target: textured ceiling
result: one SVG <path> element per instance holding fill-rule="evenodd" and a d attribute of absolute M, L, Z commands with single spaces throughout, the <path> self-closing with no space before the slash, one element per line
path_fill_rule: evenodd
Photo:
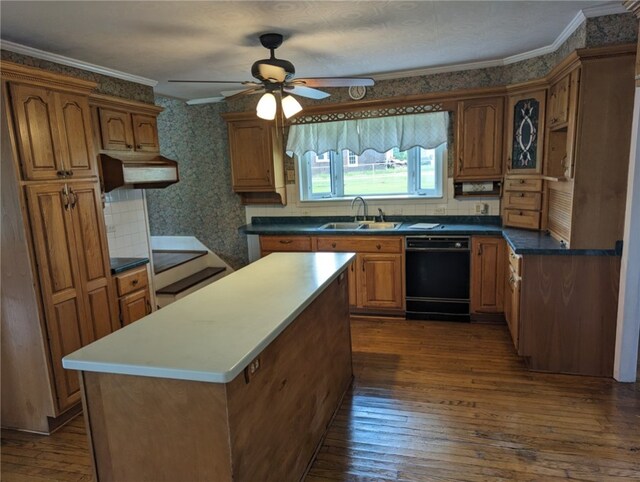
<path fill-rule="evenodd" d="M 294 62 L 298 77 L 366 75 L 504 58 L 552 44 L 581 9 L 599 4 L 591 1 L 475 1 L 469 2 L 439 1 L 303 1 L 159 2 L 61 2 L 2 1 L 0 32 L 2 39 L 90 63 L 157 80 L 156 92 L 185 99 L 216 96 L 222 90 L 238 88 L 234 85 L 193 85 L 167 84 L 166 79 L 251 80 L 250 67 L 255 60 L 268 56 L 257 40 L 260 33 L 277 32 L 285 35 L 284 45 L 276 51 L 276 56 Z"/>

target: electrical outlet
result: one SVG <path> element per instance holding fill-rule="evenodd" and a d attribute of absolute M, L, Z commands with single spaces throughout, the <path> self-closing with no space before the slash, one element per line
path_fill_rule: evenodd
<path fill-rule="evenodd" d="M 489 209 L 489 205 L 486 203 L 476 203 L 475 206 L 475 213 L 477 214 L 484 215 L 488 214 Z"/>
<path fill-rule="evenodd" d="M 287 181 L 293 182 L 294 180 L 295 182 L 295 171 L 292 169 L 288 170 L 286 172 Z"/>
<path fill-rule="evenodd" d="M 245 382 L 249 384 L 250 381 L 255 375 L 260 368 L 261 364 L 260 363 L 260 359 L 256 357 L 244 370 Z"/>
<path fill-rule="evenodd" d="M 439 207 L 435 208 L 435 215 L 446 215 L 446 208 L 444 207 Z"/>

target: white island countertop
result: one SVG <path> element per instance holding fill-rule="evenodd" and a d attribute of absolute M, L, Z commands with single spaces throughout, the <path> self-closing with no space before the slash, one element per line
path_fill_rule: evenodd
<path fill-rule="evenodd" d="M 221 383 L 230 382 L 289 325 L 339 274 L 356 256 L 352 253 L 273 253 L 145 317 L 63 358 L 64 369 Z"/>

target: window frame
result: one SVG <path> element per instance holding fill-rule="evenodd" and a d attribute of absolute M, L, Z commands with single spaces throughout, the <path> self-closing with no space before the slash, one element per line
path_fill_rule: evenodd
<path fill-rule="evenodd" d="M 360 195 L 376 199 L 423 199 L 442 200 L 446 196 L 447 172 L 447 142 L 435 148 L 435 180 L 439 180 L 434 189 L 421 188 L 420 183 L 421 179 L 419 145 L 408 150 L 408 159 L 407 163 L 408 171 L 406 192 L 394 194 L 362 194 L 344 195 L 344 151 L 338 153 L 329 150 L 330 166 L 330 192 L 313 194 L 312 187 L 312 177 L 310 171 L 310 157 L 317 154 L 309 152 L 299 157 L 297 162 L 300 174 L 299 197 L 300 202 L 314 202 L 341 201 L 350 200 Z"/>

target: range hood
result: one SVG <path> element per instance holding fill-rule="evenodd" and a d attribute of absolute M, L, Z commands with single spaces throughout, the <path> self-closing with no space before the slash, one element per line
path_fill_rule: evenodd
<path fill-rule="evenodd" d="M 99 158 L 102 170 L 102 176 L 105 193 L 124 185 L 130 185 L 134 188 L 150 189 L 151 188 L 164 188 L 172 184 L 176 183 L 179 179 L 177 162 L 173 160 L 157 155 L 148 158 L 120 159 L 112 157 L 106 154 L 99 154 Z"/>

